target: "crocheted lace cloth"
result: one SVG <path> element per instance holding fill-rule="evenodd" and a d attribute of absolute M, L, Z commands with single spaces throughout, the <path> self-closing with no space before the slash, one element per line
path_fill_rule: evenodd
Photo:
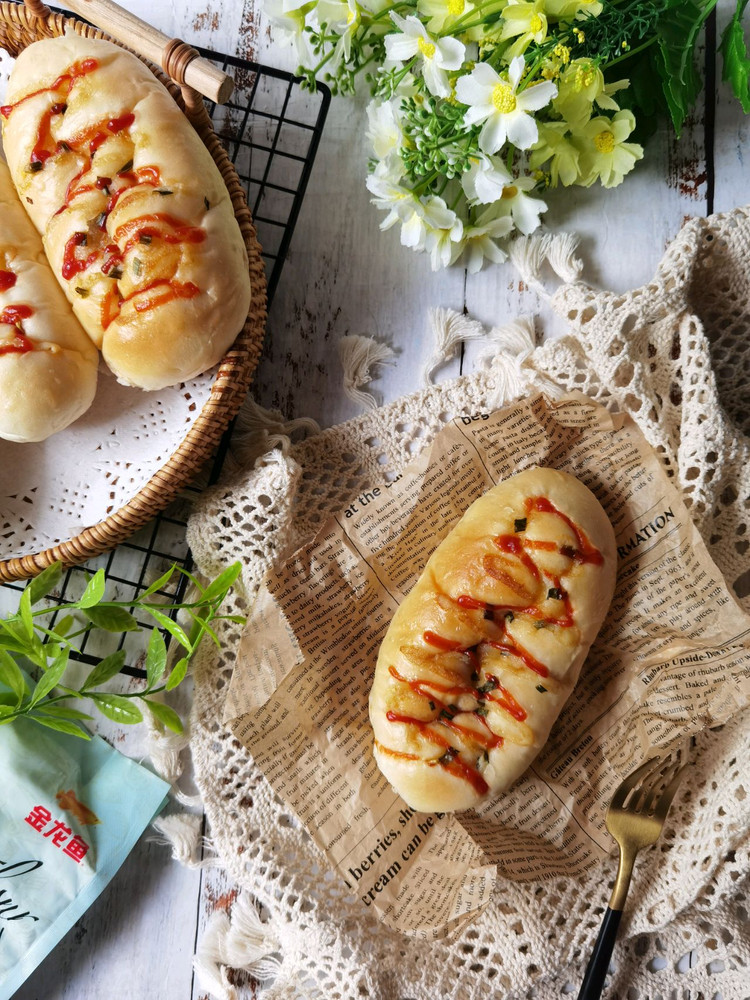
<path fill-rule="evenodd" d="M 267 569 L 311 536 L 326 517 L 364 489 L 398 473 L 453 415 L 484 410 L 535 386 L 549 392 L 577 389 L 607 406 L 626 411 L 637 421 L 679 488 L 712 555 L 746 610 L 750 610 L 750 411 L 748 393 L 750 382 L 750 209 L 689 222 L 669 248 L 652 283 L 622 296 L 593 290 L 580 282 L 563 285 L 552 297 L 553 308 L 569 321 L 570 334 L 535 348 L 523 324 L 490 331 L 500 348 L 487 369 L 418 393 L 292 445 L 282 426 L 262 436 L 268 453 L 205 496 L 189 527 L 189 540 L 201 571 L 213 576 L 233 560 L 242 561 L 244 593 L 236 595 L 235 610 L 246 609 Z M 576 991 L 597 933 L 616 866 L 614 855 L 586 877 L 520 884 L 499 879 L 491 904 L 460 932 L 433 942 L 404 937 L 378 923 L 328 870 L 319 850 L 271 789 L 249 755 L 220 722 L 239 632 L 231 623 L 223 630 L 221 651 L 206 643 L 197 667 L 191 748 L 218 858 L 244 891 L 235 920 L 209 929 L 213 993 L 229 998 L 239 995 L 221 962 L 241 965 L 266 982 L 267 998 L 444 998 L 531 997 L 546 1000 Z M 693 777 L 678 797 L 660 843 L 640 856 L 605 996 L 630 1000 L 698 996 L 739 1000 L 750 994 L 750 934 L 746 900 L 750 885 L 750 727 L 742 717 L 695 740 Z"/>

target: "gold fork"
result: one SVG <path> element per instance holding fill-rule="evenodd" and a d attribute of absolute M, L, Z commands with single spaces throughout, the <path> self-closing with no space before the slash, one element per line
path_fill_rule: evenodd
<path fill-rule="evenodd" d="M 600 996 L 608 969 L 633 870 L 636 855 L 643 848 L 657 842 L 686 766 L 670 755 L 662 762 L 653 757 L 631 773 L 616 790 L 605 818 L 607 828 L 619 845 L 619 865 L 613 890 L 577 1000 L 597 1000 Z"/>

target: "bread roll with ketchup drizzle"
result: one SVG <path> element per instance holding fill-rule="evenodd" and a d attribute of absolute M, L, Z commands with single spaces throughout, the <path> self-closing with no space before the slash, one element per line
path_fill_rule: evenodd
<path fill-rule="evenodd" d="M 421 577 L 397 611 L 380 648 L 370 698 L 370 717 L 375 737 L 374 754 L 381 771 L 411 808 L 426 812 L 463 810 L 477 806 L 509 786 L 524 772 L 545 743 L 552 726 L 574 686 L 586 656 L 610 605 L 616 573 L 616 552 L 613 528 L 595 496 L 573 476 L 551 469 L 533 468 L 506 480 L 477 500 L 431 556 Z"/>
<path fill-rule="evenodd" d="M 94 398 L 97 383 L 98 353 L 76 319 L 47 263 L 39 236 L 20 204 L 6 164 L 0 159 L 0 437 L 15 442 L 38 442 L 69 425 L 88 409 Z"/>
<path fill-rule="evenodd" d="M 154 390 L 190 379 L 218 363 L 234 341 L 247 316 L 251 294 L 246 250 L 227 189 L 211 156 L 168 92 L 137 58 L 111 43 L 70 34 L 33 43 L 20 54 L 11 73 L 6 101 L 0 109 L 6 155 L 21 200 L 43 238 L 46 254 L 79 320 L 120 382 Z"/>

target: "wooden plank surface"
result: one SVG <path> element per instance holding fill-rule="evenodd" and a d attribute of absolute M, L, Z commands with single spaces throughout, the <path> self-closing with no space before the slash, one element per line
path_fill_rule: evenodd
<path fill-rule="evenodd" d="M 510 265 L 489 268 L 474 276 L 457 269 L 433 274 L 427 258 L 399 247 L 397 231 L 379 233 L 380 214 L 370 204 L 364 181 L 368 151 L 364 135 L 364 100 L 334 100 L 296 233 L 269 318 L 267 345 L 253 390 L 261 404 L 278 408 L 288 417 L 312 416 L 326 427 L 361 412 L 343 393 L 337 342 L 346 334 L 367 334 L 389 344 L 397 355 L 392 365 L 382 366 L 371 388 L 382 403 L 419 388 L 419 373 L 433 350 L 426 311 L 433 305 L 465 310 L 490 326 L 532 312 L 545 335 L 556 335 L 563 327 L 534 292 L 524 288 Z M 212 912 L 230 904 L 236 889 L 215 868 L 200 872 L 177 866 L 166 848 L 142 842 L 109 888 L 17 994 L 18 1000 L 202 1000 L 207 996 L 193 980 L 192 959 L 195 943 Z M 598 190 L 551 193 L 547 225 L 579 232 L 587 281 L 621 292 L 648 282 L 667 244 L 687 218 L 750 202 L 750 174 L 746 162 L 750 125 L 722 84 L 707 108 L 701 102 L 678 141 L 664 127 L 648 146 L 645 159 L 618 190 Z M 130 0 L 129 8 L 165 32 L 201 45 L 284 68 L 294 66 L 289 51 L 275 47 L 255 0 L 182 0 L 181 4 Z M 470 343 L 462 358 L 439 370 L 440 380 L 472 368 L 485 346 Z M 734 4 L 721 0 L 718 19 L 719 31 Z M 714 46 L 708 45 L 703 55 L 711 65 Z"/>

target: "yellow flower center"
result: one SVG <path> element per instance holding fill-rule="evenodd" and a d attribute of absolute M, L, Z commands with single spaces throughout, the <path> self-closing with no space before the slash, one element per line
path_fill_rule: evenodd
<path fill-rule="evenodd" d="M 447 9 L 449 14 L 456 17 L 460 16 L 465 11 L 465 0 L 448 0 Z"/>
<path fill-rule="evenodd" d="M 493 105 L 498 112 L 505 114 L 513 112 L 516 108 L 517 104 L 516 97 L 511 87 L 507 84 L 502 82 L 495 85 L 492 92 L 492 101 Z"/>
<path fill-rule="evenodd" d="M 355 20 L 357 15 L 350 9 L 347 14 L 347 25 L 351 25 Z"/>
<path fill-rule="evenodd" d="M 615 142 L 614 135 L 610 132 L 605 130 L 594 137 L 594 144 L 599 152 L 605 154 L 612 153 L 615 146 Z"/>
<path fill-rule="evenodd" d="M 515 197 L 518 193 L 518 189 L 513 185 L 510 185 L 503 188 L 501 199 L 511 199 Z"/>
<path fill-rule="evenodd" d="M 433 43 L 427 42 L 424 38 L 420 36 L 417 41 L 419 50 L 425 59 L 432 59 L 436 51 L 436 47 Z"/>
<path fill-rule="evenodd" d="M 536 33 L 542 30 L 543 24 L 541 18 L 538 14 L 534 14 L 531 18 L 529 22 L 529 29 L 531 33 Z"/>

